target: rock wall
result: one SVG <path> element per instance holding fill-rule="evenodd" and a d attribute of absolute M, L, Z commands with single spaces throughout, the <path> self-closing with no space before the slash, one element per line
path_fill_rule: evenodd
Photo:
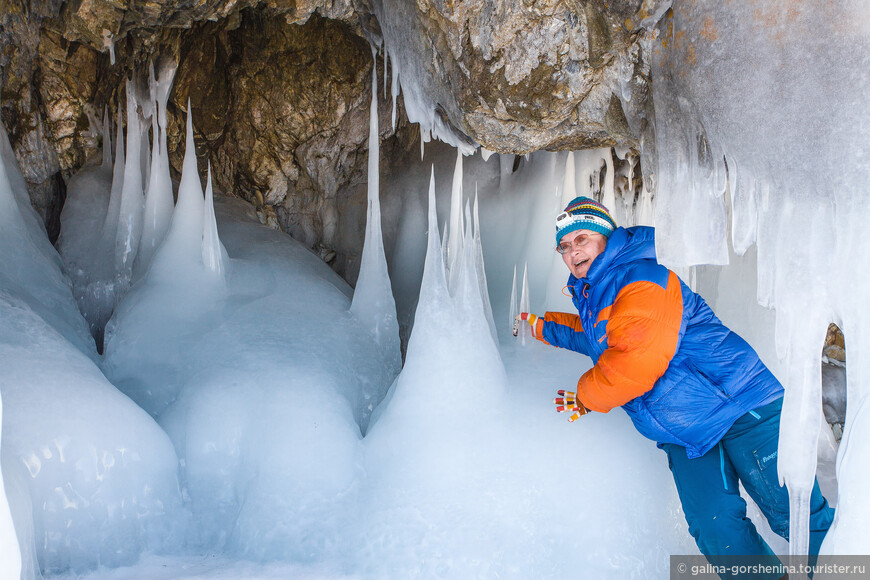
<path fill-rule="evenodd" d="M 669 0 L 588 0 L 492 1 L 306 0 L 172 0 L 167 2 L 115 0 L 0 0 L 0 81 L 3 118 L 30 187 L 33 202 L 53 231 L 63 200 L 65 180 L 98 150 L 103 107 L 115 112 L 127 75 L 144 75 L 149 61 L 172 59 L 179 64 L 169 108 L 169 153 L 175 171 L 181 168 L 184 117 L 189 97 L 195 121 L 198 154 L 211 162 L 218 188 L 256 203 L 263 221 L 285 230 L 325 256 L 335 256 L 334 269 L 353 282 L 358 241 L 336 232 L 359 231 L 364 212 L 367 120 L 372 61 L 370 43 L 383 43 L 402 90 L 396 131 L 391 128 L 389 103 L 380 103 L 383 171 L 419 141 L 421 132 L 439 128 L 469 148 L 479 145 L 502 153 L 617 146 L 637 148 L 650 105 L 646 30 L 669 4 Z M 378 78 L 383 79 L 383 58 L 377 58 Z"/>

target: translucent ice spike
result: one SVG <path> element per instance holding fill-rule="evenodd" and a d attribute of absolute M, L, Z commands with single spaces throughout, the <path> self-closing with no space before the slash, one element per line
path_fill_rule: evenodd
<path fill-rule="evenodd" d="M 566 162 L 562 188 L 562 201 L 561 206 L 564 207 L 568 202 L 577 197 L 576 182 L 575 160 L 573 151 L 569 151 Z"/>
<path fill-rule="evenodd" d="M 519 307 L 519 312 L 529 312 L 530 310 L 529 281 L 528 283 L 528 265 L 525 264 L 523 273 L 522 290 Z M 520 335 L 521 344 L 525 345 L 527 343 L 527 339 L 532 334 L 529 326 L 523 323 L 520 327 Z"/>
<path fill-rule="evenodd" d="M 218 277 L 224 278 L 228 259 L 226 250 L 220 240 L 216 223 L 210 162 L 208 168 L 207 184 L 205 192 L 205 198 L 202 239 L 202 257 L 204 266 Z"/>
<path fill-rule="evenodd" d="M 438 226 L 435 195 L 434 165 L 430 177 L 428 200 L 428 242 L 417 312 L 428 311 L 444 313 L 448 311 L 450 300 L 445 273 L 441 244 L 441 237 Z"/>
<path fill-rule="evenodd" d="M 158 119 L 159 125 L 164 133 L 167 126 L 167 118 L 166 111 L 169 95 L 177 68 L 177 63 L 173 60 L 167 60 L 162 62 L 159 68 L 157 80 L 156 97 L 159 112 Z M 165 152 L 165 136 L 162 145 Z"/>
<path fill-rule="evenodd" d="M 127 145 L 124 178 L 115 244 L 116 273 L 123 279 L 129 280 L 141 235 L 144 204 L 141 168 L 141 134 L 137 100 L 132 82 L 128 80 L 126 84 L 127 106 Z"/>
<path fill-rule="evenodd" d="M 464 227 L 462 221 L 462 191 L 463 163 L 461 151 L 457 150 L 457 155 L 452 184 L 449 222 L 446 234 L 447 238 L 447 257 L 448 281 L 452 292 L 455 281 L 454 271 L 460 255 Z"/>
<path fill-rule="evenodd" d="M 494 341 L 498 343 L 497 333 L 490 301 L 483 257 L 479 216 L 479 209 L 478 196 L 476 187 L 473 212 L 474 232 L 473 236 L 474 250 L 474 259 L 484 313 Z"/>
<path fill-rule="evenodd" d="M 201 261 L 201 248 L 203 225 L 204 202 L 202 186 L 199 178 L 193 131 L 192 110 L 188 99 L 185 153 L 178 193 L 178 200 L 173 210 L 170 224 L 164 241 L 160 247 L 155 262 L 160 258 L 173 265 L 173 272 L 178 269 L 184 270 Z"/>
<path fill-rule="evenodd" d="M 111 127 L 110 118 L 108 112 L 108 108 L 104 107 L 102 135 L 103 139 L 103 152 L 102 167 L 107 171 L 111 171 L 113 162 L 112 153 Z"/>
<path fill-rule="evenodd" d="M 174 203 L 166 140 L 165 119 L 162 127 L 159 118 L 165 117 L 166 98 L 169 92 L 164 90 L 166 77 L 171 84 L 173 68 L 167 72 L 161 71 L 161 80 L 153 79 L 152 90 L 155 114 L 152 115 L 152 129 L 153 133 L 151 167 L 146 193 L 142 235 L 137 263 L 137 272 L 145 272 L 157 248 L 165 237 L 172 217 Z"/>
<path fill-rule="evenodd" d="M 123 130 L 123 125 L 121 115 L 121 109 L 119 105 L 117 113 L 115 149 L 115 158 L 110 198 L 102 229 L 99 247 L 104 248 L 114 247 L 120 211 L 125 169 L 125 160 Z"/>
<path fill-rule="evenodd" d="M 373 65 L 371 94 L 368 173 L 368 206 L 365 239 L 362 254 L 359 275 L 350 310 L 363 325 L 370 329 L 384 357 L 385 362 L 398 372 L 401 367 L 401 359 L 398 324 L 395 304 L 388 272 L 383 243 L 379 194 L 379 145 L 377 99 L 377 70 Z M 373 61 L 376 51 L 372 46 Z"/>
<path fill-rule="evenodd" d="M 513 172 L 513 168 L 515 156 L 511 154 L 505 154 L 499 153 L 500 179 L 500 183 L 504 184 L 510 177 Z"/>

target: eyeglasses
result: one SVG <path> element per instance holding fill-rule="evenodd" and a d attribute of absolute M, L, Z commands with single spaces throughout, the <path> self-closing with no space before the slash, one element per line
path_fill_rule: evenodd
<path fill-rule="evenodd" d="M 560 242 L 555 250 L 561 254 L 567 253 L 573 249 L 571 248 L 577 249 L 581 248 L 590 242 L 593 237 L 603 235 L 599 233 L 591 233 L 587 234 L 581 234 L 577 236 L 570 242 Z"/>

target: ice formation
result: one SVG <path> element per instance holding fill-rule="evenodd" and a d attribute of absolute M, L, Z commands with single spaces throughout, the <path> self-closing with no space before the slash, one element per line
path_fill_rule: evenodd
<path fill-rule="evenodd" d="M 395 375 L 401 367 L 401 356 L 398 324 L 395 301 L 392 293 L 382 234 L 380 203 L 379 156 L 379 141 L 377 103 L 377 68 L 373 65 L 372 74 L 372 96 L 370 110 L 370 118 L 366 230 L 359 274 L 350 310 L 360 321 L 363 325 L 370 328 L 374 340 L 383 353 L 382 359 L 389 365 L 388 371 Z"/>
<path fill-rule="evenodd" d="M 870 478 L 870 467 L 860 451 L 869 445 L 867 371 L 860 354 L 865 351 L 867 277 L 856 266 L 870 259 L 870 242 L 860 233 L 866 220 L 866 184 L 870 175 L 866 105 L 870 51 L 865 4 L 857 0 L 829 5 L 772 2 L 752 12 L 740 3 L 679 3 L 660 26 L 660 36 L 653 47 L 656 150 L 658 155 L 656 217 L 658 254 L 664 263 L 687 266 L 702 263 L 722 264 L 728 261 L 728 218 L 723 192 L 730 181 L 731 241 L 738 255 L 756 244 L 758 302 L 776 310 L 775 335 L 781 377 L 786 387 L 780 445 L 780 476 L 789 489 L 792 505 L 791 554 L 807 553 L 808 496 L 815 471 L 817 441 L 821 422 L 821 347 L 829 321 L 843 328 L 849 346 L 847 419 L 837 465 L 840 493 L 836 519 L 822 549 L 827 553 L 870 553 L 866 534 L 858 532 L 870 512 L 870 505 L 858 482 Z"/>
<path fill-rule="evenodd" d="M 165 236 L 170 222 L 174 204 L 172 185 L 169 169 L 166 128 L 166 110 L 169 93 L 175 73 L 175 61 L 168 61 L 161 70 L 159 79 L 155 78 L 152 64 L 150 71 L 149 78 L 152 107 L 152 143 L 151 166 L 148 185 L 146 190 L 142 234 L 137 257 L 136 270 L 140 274 L 147 269 L 154 254 Z"/>
<path fill-rule="evenodd" d="M 392 95 L 395 109 L 395 100 L 401 91 L 408 120 L 413 123 L 419 123 L 421 130 L 421 158 L 423 151 L 423 143 L 434 137 L 457 148 L 465 155 L 470 155 L 475 151 L 476 145 L 472 144 L 466 136 L 457 134 L 443 118 L 438 105 L 431 95 L 427 93 L 429 80 L 416 75 L 417 71 L 426 70 L 422 63 L 417 60 L 422 58 L 423 51 L 417 52 L 402 47 L 412 46 L 417 39 L 426 37 L 425 31 L 417 30 L 418 25 L 415 17 L 411 13 L 417 8 L 400 0 L 381 0 L 372 4 L 372 9 L 376 15 L 385 39 L 384 47 L 385 61 L 388 57 L 392 67 Z"/>
<path fill-rule="evenodd" d="M 183 536 L 184 518 L 177 476 L 178 461 L 168 437 L 153 420 L 107 381 L 95 363 L 96 353 L 85 322 L 78 312 L 69 284 L 60 269 L 60 259 L 48 242 L 45 230 L 27 200 L 27 191 L 11 152 L 4 130 L 0 126 L 0 321 L 0 360 L 4 361 L 0 382 L 3 403 L 2 462 L 3 487 L 7 498 L 20 550 L 21 577 L 29 580 L 42 572 L 86 570 L 100 564 L 111 566 L 134 563 L 143 550 L 171 551 Z M 16 559 L 3 545 L 2 567 Z"/>

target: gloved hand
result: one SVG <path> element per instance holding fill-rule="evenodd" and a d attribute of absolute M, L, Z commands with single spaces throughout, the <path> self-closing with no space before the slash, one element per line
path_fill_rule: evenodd
<path fill-rule="evenodd" d="M 515 317 L 513 328 L 513 335 L 517 337 L 521 322 L 526 322 L 530 325 L 533 337 L 539 338 L 542 336 L 543 328 L 543 319 L 534 314 L 523 312 Z"/>
<path fill-rule="evenodd" d="M 557 412 L 572 412 L 571 416 L 569 416 L 568 421 L 572 422 L 576 421 L 579 417 L 589 412 L 583 405 L 576 396 L 575 392 L 559 390 L 557 392 L 558 397 L 553 400 Z"/>

